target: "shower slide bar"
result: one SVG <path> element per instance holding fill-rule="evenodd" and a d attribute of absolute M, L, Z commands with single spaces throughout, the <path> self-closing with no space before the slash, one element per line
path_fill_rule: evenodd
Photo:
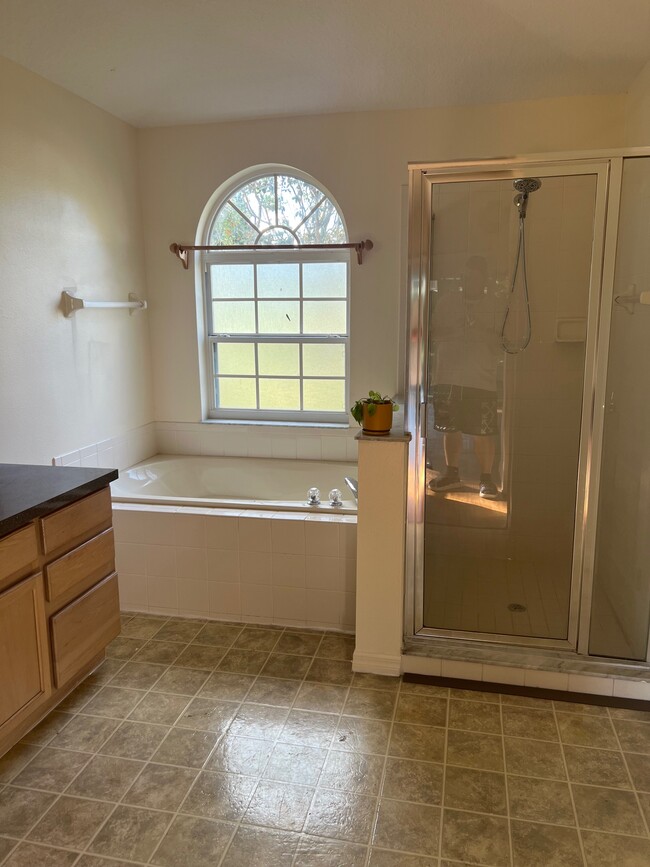
<path fill-rule="evenodd" d="M 646 305 L 650 305 L 650 291 L 646 290 L 639 293 L 634 294 L 634 290 L 636 289 L 636 284 L 631 284 L 628 288 L 633 294 L 616 296 L 614 300 L 616 304 L 623 307 L 630 315 L 634 315 L 634 308 L 637 304 Z"/>
<path fill-rule="evenodd" d="M 130 315 L 137 311 L 147 309 L 147 301 L 141 299 L 133 293 L 129 293 L 128 301 L 121 301 L 117 302 L 109 301 L 90 301 L 76 297 L 69 290 L 63 290 L 61 294 L 61 308 L 63 313 L 66 318 L 70 318 L 77 310 L 89 308 L 128 308 Z"/>

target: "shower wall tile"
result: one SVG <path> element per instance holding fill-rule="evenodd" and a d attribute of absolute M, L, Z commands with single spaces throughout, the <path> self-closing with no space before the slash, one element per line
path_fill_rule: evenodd
<path fill-rule="evenodd" d="M 113 508 L 117 564 L 122 605 L 130 610 L 188 616 L 353 631 L 355 622 L 356 558 L 356 516 L 259 512 L 115 503 Z"/>

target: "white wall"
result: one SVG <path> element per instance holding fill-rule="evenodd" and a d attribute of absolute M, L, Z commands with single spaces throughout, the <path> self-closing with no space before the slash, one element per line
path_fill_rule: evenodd
<path fill-rule="evenodd" d="M 650 62 L 648 62 L 629 89 L 625 105 L 625 144 L 629 146 L 650 146 Z"/>
<path fill-rule="evenodd" d="M 312 174 L 332 192 L 343 210 L 352 241 L 371 238 L 376 246 L 361 266 L 352 266 L 351 396 L 366 392 L 370 387 L 393 393 L 398 389 L 399 319 L 402 278 L 403 207 L 408 161 L 444 159 L 621 146 L 623 142 L 623 96 L 605 96 L 425 110 L 340 114 L 139 130 L 138 135 L 148 283 L 152 300 L 151 327 L 156 419 L 160 421 L 195 422 L 201 419 L 193 271 L 185 272 L 167 248 L 172 241 L 192 243 L 200 215 L 211 193 L 230 176 L 254 164 L 275 163 L 290 165 Z"/>
<path fill-rule="evenodd" d="M 147 314 L 130 317 L 125 310 L 82 311 L 67 321 L 57 308 L 62 288 L 73 287 L 86 299 L 125 300 L 129 291 L 145 296 L 141 222 L 138 195 L 135 130 L 96 107 L 7 60 L 0 58 L 0 363 L 0 462 L 47 463 L 57 454 L 118 435 L 153 420 Z"/>

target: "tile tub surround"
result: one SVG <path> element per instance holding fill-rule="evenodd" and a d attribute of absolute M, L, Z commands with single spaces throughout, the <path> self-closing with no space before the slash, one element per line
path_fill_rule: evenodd
<path fill-rule="evenodd" d="M 108 467 L 123 470 L 147 458 L 156 453 L 157 449 L 155 424 L 153 422 L 128 431 L 123 435 L 99 441 L 57 456 L 52 459 L 52 464 L 59 466 Z"/>
<path fill-rule="evenodd" d="M 355 618 L 356 516 L 225 510 L 115 503 L 113 509 L 116 555 L 122 605 L 128 609 L 152 613 L 353 631 Z"/>
<path fill-rule="evenodd" d="M 249 457 L 341 461 L 357 461 L 357 445 L 355 437 L 359 427 L 267 424 L 239 424 L 231 422 L 207 422 L 191 423 L 157 422 L 155 426 L 158 453 L 166 454 Z"/>
<path fill-rule="evenodd" d="M 267 867 L 449 867 L 460 864 L 487 867 L 600 867 L 613 864 L 640 867 L 650 863 L 650 714 L 401 682 L 397 679 L 351 673 L 352 638 L 329 633 L 137 615 L 124 615 L 122 635 L 108 648 L 108 660 L 0 762 L 0 864 L 4 867 L 40 865 L 91 867 L 188 864 L 192 867 Z M 190 655 L 196 647 L 211 649 L 211 654 Z"/>

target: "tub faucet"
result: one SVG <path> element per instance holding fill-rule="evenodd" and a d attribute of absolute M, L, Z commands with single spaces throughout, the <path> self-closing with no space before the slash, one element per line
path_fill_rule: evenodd
<path fill-rule="evenodd" d="M 345 476 L 344 480 L 346 484 L 354 495 L 356 501 L 358 501 L 358 483 L 357 479 Z"/>
<path fill-rule="evenodd" d="M 334 488 L 329 493 L 329 502 L 331 507 L 337 508 L 343 505 L 341 490 Z"/>

